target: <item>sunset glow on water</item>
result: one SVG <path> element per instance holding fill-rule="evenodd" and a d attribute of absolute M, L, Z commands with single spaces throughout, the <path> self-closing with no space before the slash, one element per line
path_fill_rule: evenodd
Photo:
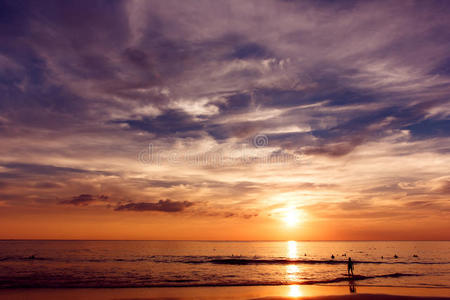
<path fill-rule="evenodd" d="M 346 270 L 347 257 L 351 257 L 355 262 L 355 276 L 365 275 L 364 278 L 355 277 L 355 284 L 363 286 L 430 287 L 448 287 L 449 266 L 450 260 L 449 242 L 239 242 L 140 241 L 0 241 L 0 269 L 1 287 L 122 287 L 211 286 L 275 285 L 292 285 L 292 294 L 299 293 L 299 286 L 315 284 L 336 285 L 349 285 Z M 335 259 L 329 258 L 334 253 Z"/>

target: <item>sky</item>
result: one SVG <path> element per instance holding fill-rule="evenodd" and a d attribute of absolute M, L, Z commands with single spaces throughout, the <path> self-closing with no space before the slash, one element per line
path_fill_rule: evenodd
<path fill-rule="evenodd" d="M 305 240 L 450 240 L 450 214 L 450 5 L 449 1 L 62 1 L 1 1 L 0 13 L 0 239 L 16 239 Z"/>

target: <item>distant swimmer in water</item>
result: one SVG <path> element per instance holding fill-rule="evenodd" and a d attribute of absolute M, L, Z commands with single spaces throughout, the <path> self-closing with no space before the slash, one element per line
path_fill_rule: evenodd
<path fill-rule="evenodd" d="M 417 258 L 419 256 L 416 254 L 414 254 L 413 257 Z"/>
<path fill-rule="evenodd" d="M 396 259 L 399 257 L 395 254 L 394 257 Z"/>
<path fill-rule="evenodd" d="M 332 253 L 331 258 L 332 259 L 336 258 L 335 257 Z"/>
<path fill-rule="evenodd" d="M 348 260 L 348 265 L 347 263 L 348 269 L 348 273 L 349 277 L 351 272 L 351 274 L 352 278 L 353 276 L 354 265 L 351 259 L 351 257 L 349 257 Z"/>

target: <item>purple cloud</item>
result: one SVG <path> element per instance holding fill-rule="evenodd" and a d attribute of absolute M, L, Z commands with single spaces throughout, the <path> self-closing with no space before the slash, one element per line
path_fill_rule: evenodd
<path fill-rule="evenodd" d="M 182 201 L 173 201 L 169 199 L 164 200 L 160 200 L 156 203 L 146 202 L 130 203 L 118 206 L 115 210 L 118 211 L 151 211 L 172 212 L 180 212 L 189 207 L 195 204 L 187 201 L 180 202 Z"/>
<path fill-rule="evenodd" d="M 59 203 L 62 204 L 68 204 L 76 206 L 86 206 L 96 201 L 107 201 L 109 197 L 105 195 L 100 195 L 96 196 L 89 194 L 80 194 L 82 195 L 72 197 L 72 199 L 68 200 L 64 200 Z"/>

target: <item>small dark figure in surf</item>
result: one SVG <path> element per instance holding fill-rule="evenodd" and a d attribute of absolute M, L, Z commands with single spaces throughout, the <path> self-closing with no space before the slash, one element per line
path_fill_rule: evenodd
<path fill-rule="evenodd" d="M 350 256 L 348 259 L 348 265 L 347 263 L 348 269 L 348 273 L 349 277 L 351 272 L 351 274 L 352 278 L 354 274 L 353 275 L 354 265 L 352 261 Z"/>
<path fill-rule="evenodd" d="M 331 258 L 332 259 L 336 258 L 335 257 L 332 253 Z"/>
<path fill-rule="evenodd" d="M 399 257 L 395 254 L 394 257 L 396 259 Z"/>

